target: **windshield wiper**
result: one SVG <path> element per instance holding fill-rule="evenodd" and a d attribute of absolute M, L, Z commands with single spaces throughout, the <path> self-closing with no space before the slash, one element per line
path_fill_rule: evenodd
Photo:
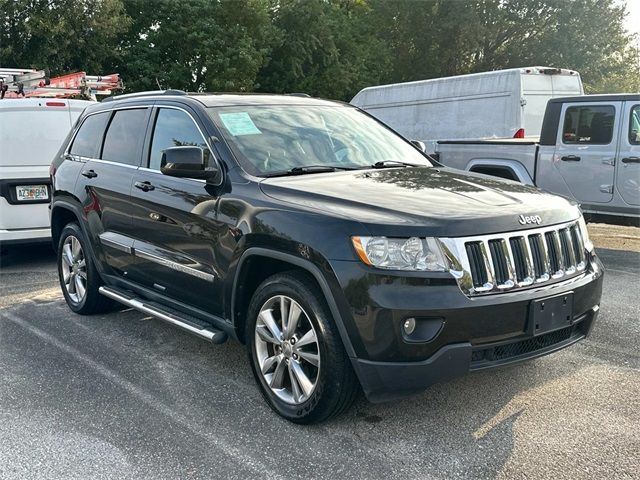
<path fill-rule="evenodd" d="M 350 167 L 333 166 L 323 165 L 311 165 L 309 166 L 302 166 L 294 167 L 288 170 L 284 171 L 273 172 L 266 175 L 268 177 L 272 177 L 292 175 L 299 175 L 315 173 L 324 173 L 350 170 L 354 170 L 354 168 Z"/>
<path fill-rule="evenodd" d="M 427 165 L 409 163 L 400 161 L 390 160 L 382 160 L 384 161 L 379 161 L 370 166 L 370 168 L 392 168 L 400 166 L 411 167 L 422 167 Z"/>

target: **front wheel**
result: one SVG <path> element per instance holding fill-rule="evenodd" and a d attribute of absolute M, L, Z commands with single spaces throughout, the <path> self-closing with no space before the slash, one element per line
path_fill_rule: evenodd
<path fill-rule="evenodd" d="M 297 272 L 273 275 L 260 285 L 253 296 L 248 313 L 247 338 L 249 345 L 249 357 L 254 375 L 264 397 L 272 408 L 284 418 L 297 423 L 315 423 L 341 413 L 352 404 L 358 390 L 358 383 L 342 344 L 324 298 L 311 277 Z"/>

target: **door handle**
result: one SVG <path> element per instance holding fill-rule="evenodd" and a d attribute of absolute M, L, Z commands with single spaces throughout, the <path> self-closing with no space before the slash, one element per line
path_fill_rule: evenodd
<path fill-rule="evenodd" d="M 621 161 L 626 164 L 629 163 L 640 163 L 640 157 L 638 157 L 632 156 L 634 157 L 630 157 L 622 158 Z"/>
<path fill-rule="evenodd" d="M 565 156 L 561 157 L 561 160 L 564 161 L 580 161 L 581 159 L 581 157 L 574 155 L 567 155 L 569 156 Z"/>
<path fill-rule="evenodd" d="M 84 176 L 88 178 L 94 178 L 98 176 L 98 175 L 95 171 L 91 169 L 92 170 L 84 170 L 80 173 Z"/>
<path fill-rule="evenodd" d="M 155 189 L 155 188 L 150 182 L 146 181 L 142 182 L 137 180 L 134 184 L 135 187 L 145 192 L 147 192 Z"/>

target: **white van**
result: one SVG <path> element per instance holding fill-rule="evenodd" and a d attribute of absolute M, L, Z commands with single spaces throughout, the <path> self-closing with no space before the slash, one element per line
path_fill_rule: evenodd
<path fill-rule="evenodd" d="M 46 241 L 51 238 L 48 205 L 51 194 L 50 188 L 49 167 L 51 162 L 74 123 L 86 106 L 94 102 L 51 98 L 25 99 L 0 99 L 0 245 L 25 242 Z"/>
<path fill-rule="evenodd" d="M 410 140 L 418 140 L 425 143 L 429 152 L 435 151 L 435 142 L 439 140 L 452 140 L 539 137 L 547 101 L 551 98 L 584 94 L 583 87 L 579 73 L 571 70 L 543 67 L 525 67 L 427 80 L 369 87 L 360 91 L 350 102 L 379 119 Z"/>

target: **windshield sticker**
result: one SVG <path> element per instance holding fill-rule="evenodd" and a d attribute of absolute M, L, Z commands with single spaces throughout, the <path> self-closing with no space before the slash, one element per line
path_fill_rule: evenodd
<path fill-rule="evenodd" d="M 232 136 L 240 136 L 245 135 L 260 134 L 262 133 L 256 126 L 247 112 L 238 112 L 236 113 L 220 113 L 219 116 L 224 125 Z"/>

